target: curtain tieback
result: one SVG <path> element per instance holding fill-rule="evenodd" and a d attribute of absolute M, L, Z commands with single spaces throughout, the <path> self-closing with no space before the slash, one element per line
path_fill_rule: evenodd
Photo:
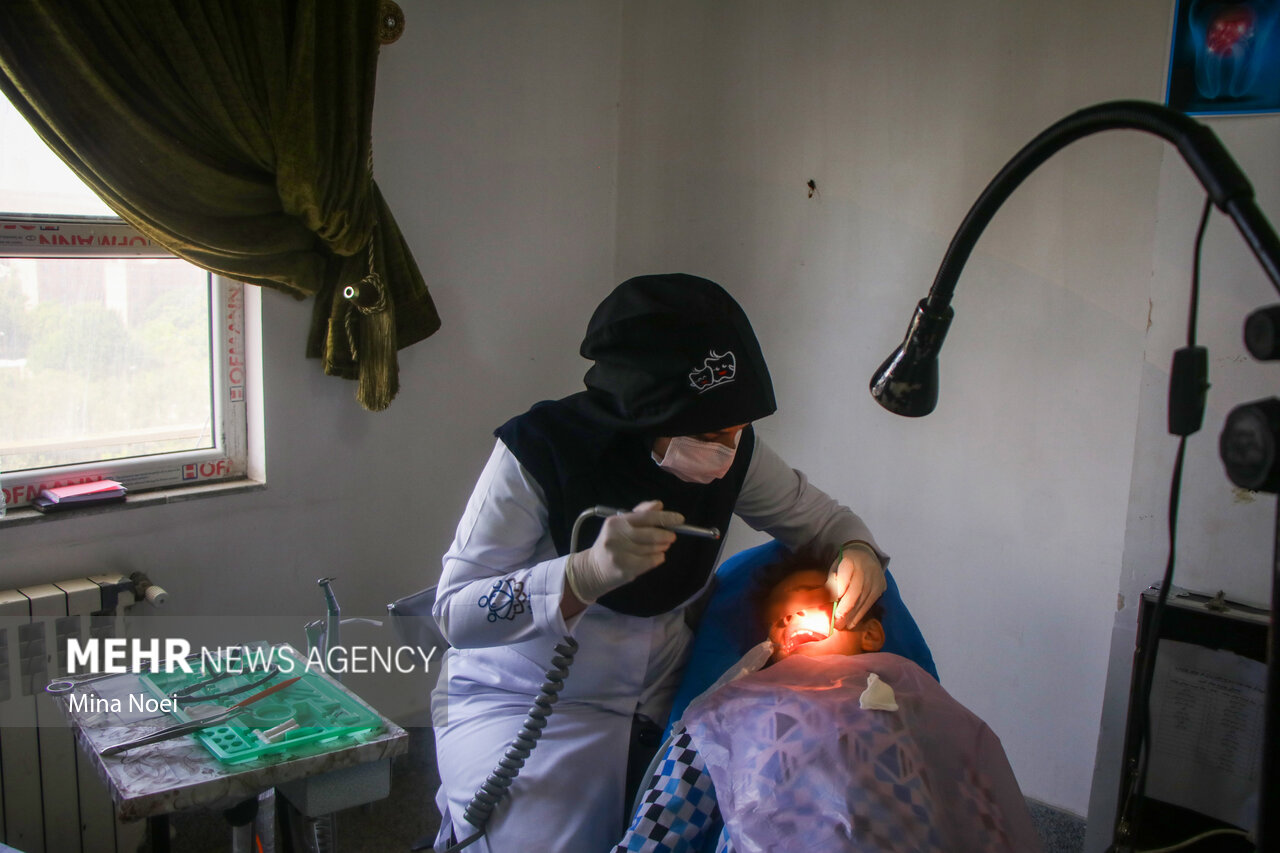
<path fill-rule="evenodd" d="M 381 276 L 374 272 L 369 272 L 359 283 L 346 286 L 343 293 L 344 297 L 362 314 L 369 315 L 385 310 L 389 307 L 386 291 L 386 287 Z"/>
<path fill-rule="evenodd" d="M 369 272 L 358 283 L 346 286 L 342 293 L 348 303 L 344 318 L 345 331 L 352 358 L 357 364 L 359 373 L 357 399 L 363 407 L 371 411 L 380 411 L 387 408 L 398 391 L 398 367 L 396 355 L 396 334 L 393 303 L 384 280 L 374 269 L 373 248 L 374 240 L 371 234 L 369 246 Z"/>

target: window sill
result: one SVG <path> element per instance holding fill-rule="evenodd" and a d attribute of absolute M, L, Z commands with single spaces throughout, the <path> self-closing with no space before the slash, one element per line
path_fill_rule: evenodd
<path fill-rule="evenodd" d="M 46 514 L 27 506 L 12 508 L 0 519 L 0 528 L 51 522 L 155 506 L 175 504 L 217 496 L 261 491 L 266 489 L 266 482 L 245 478 L 232 480 L 148 491 L 128 495 L 125 502 L 85 507 L 78 509 Z"/>

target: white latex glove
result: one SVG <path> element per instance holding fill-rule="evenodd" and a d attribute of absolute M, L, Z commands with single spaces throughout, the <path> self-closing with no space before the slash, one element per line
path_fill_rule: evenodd
<path fill-rule="evenodd" d="M 836 629 L 848 630 L 859 621 L 885 590 L 886 584 L 883 568 L 875 551 L 867 542 L 855 541 L 844 545 L 829 571 L 827 588 L 836 599 L 833 622 Z"/>
<path fill-rule="evenodd" d="M 676 534 L 663 528 L 683 523 L 685 518 L 679 513 L 662 510 L 661 501 L 647 501 L 636 506 L 632 511 L 606 518 L 592 548 L 570 555 L 566 565 L 566 580 L 571 591 L 582 603 L 591 604 L 603 595 L 662 564 L 667 550 L 676 538 Z"/>

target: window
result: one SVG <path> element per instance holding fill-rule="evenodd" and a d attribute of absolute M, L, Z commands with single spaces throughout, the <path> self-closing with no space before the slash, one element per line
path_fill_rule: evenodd
<path fill-rule="evenodd" d="M 247 460 L 245 394 L 244 285 L 212 275 L 168 254 L 115 216 L 36 136 L 6 100 L 0 99 L 0 479 L 9 507 L 22 506 L 46 487 L 109 477 L 122 481 L 132 492 L 245 476 Z"/>

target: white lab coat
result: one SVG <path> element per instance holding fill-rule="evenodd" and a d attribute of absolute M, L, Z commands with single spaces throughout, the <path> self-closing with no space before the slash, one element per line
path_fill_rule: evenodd
<path fill-rule="evenodd" d="M 473 851 L 563 853 L 609 849 L 622 835 L 626 762 L 633 716 L 640 714 L 664 724 L 692 640 L 682 607 L 653 617 L 627 616 L 594 604 L 566 623 L 560 613 L 566 557 L 557 556 L 548 527 L 544 492 L 502 443 L 498 442 L 473 492 L 443 564 L 434 615 L 450 645 L 431 704 L 442 787 L 437 800 L 445 813 L 442 835 L 452 826 L 459 840 L 473 833 L 462 812 L 517 734 L 549 668 L 555 644 L 570 632 L 580 645 L 559 700 L 538 744 L 488 825 L 485 837 L 468 849 Z M 795 549 L 815 542 L 835 548 L 851 539 L 876 544 L 861 518 L 810 484 L 805 476 L 786 465 L 757 435 L 754 451 L 734 513 Z"/>

